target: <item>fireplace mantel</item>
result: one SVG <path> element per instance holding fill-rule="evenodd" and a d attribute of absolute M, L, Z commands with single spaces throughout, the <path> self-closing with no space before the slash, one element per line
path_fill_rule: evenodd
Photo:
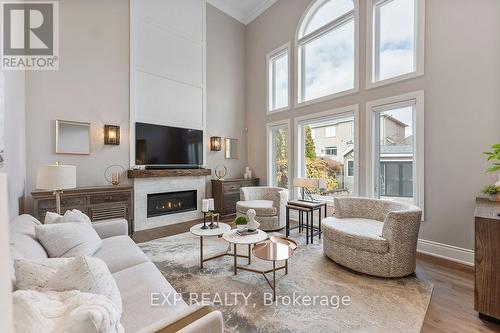
<path fill-rule="evenodd" d="M 146 170 L 128 170 L 127 174 L 128 178 L 142 178 L 163 177 L 171 177 L 194 176 L 210 176 L 213 170 L 209 169 L 148 169 Z"/>

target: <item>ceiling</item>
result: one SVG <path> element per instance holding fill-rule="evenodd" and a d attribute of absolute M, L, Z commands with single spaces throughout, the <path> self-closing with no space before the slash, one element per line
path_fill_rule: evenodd
<path fill-rule="evenodd" d="M 279 0 L 207 0 L 210 4 L 222 11 L 231 16 L 245 25 L 251 22 L 261 14 Z"/>

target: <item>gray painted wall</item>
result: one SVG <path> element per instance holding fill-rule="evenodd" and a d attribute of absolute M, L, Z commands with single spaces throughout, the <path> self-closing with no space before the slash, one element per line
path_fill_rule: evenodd
<path fill-rule="evenodd" d="M 100 1 L 66 0 L 59 3 L 60 37 L 60 66 L 58 71 L 33 71 L 27 73 L 26 86 L 26 96 L 27 198 L 35 187 L 37 170 L 40 165 L 53 163 L 57 161 L 77 166 L 77 186 L 106 185 L 103 174 L 107 166 L 116 163 L 128 168 L 129 161 L 129 2 L 121 0 Z M 91 155 L 67 155 L 55 154 L 55 119 L 82 121 L 91 123 Z M 121 146 L 103 145 L 103 124 L 121 125 Z"/>
<path fill-rule="evenodd" d="M 25 73 L 21 71 L 4 71 L 4 109 L 5 113 L 4 126 L 5 160 L 4 168 L 0 170 L 8 174 L 9 198 L 9 214 L 11 218 L 17 215 L 22 211 L 25 186 L 26 165 L 25 158 Z"/>
<path fill-rule="evenodd" d="M 242 178 L 247 162 L 247 147 L 245 127 L 245 81 L 245 26 L 231 17 L 207 3 L 207 43 L 206 58 L 207 66 L 206 70 L 207 80 L 207 137 L 216 136 L 234 138 L 239 139 L 239 159 L 224 159 L 224 151 L 217 152 L 207 151 L 207 166 L 213 169 L 218 165 L 225 165 L 228 170 L 227 178 Z M 210 185 L 207 193 L 210 193 Z"/>
<path fill-rule="evenodd" d="M 28 72 L 26 78 L 26 144 L 27 150 L 26 191 L 29 202 L 30 193 L 35 187 L 38 166 L 58 161 L 77 166 L 77 186 L 106 185 L 103 173 L 110 164 L 129 166 L 129 1 L 119 0 L 104 1 L 90 0 L 66 0 L 60 3 L 60 70 L 52 72 Z M 247 162 L 245 123 L 244 78 L 245 26 L 211 6 L 207 6 L 207 134 L 240 139 L 240 158 L 236 160 L 225 160 L 223 152 L 207 152 L 207 166 L 213 168 L 220 164 L 227 165 L 229 177 L 241 177 Z M 91 155 L 65 155 L 55 154 L 55 127 L 53 122 L 57 119 L 91 122 Z M 121 146 L 107 146 L 103 144 L 103 124 L 116 124 L 121 126 Z M 93 22 L 89 26 L 89 16 Z"/>
<path fill-rule="evenodd" d="M 364 194 L 365 185 L 366 127 L 365 102 L 413 91 L 425 90 L 425 195 L 426 221 L 422 224 L 420 238 L 469 249 L 473 249 L 473 214 L 475 197 L 485 184 L 494 182 L 496 176 L 484 174 L 486 163 L 481 153 L 494 143 L 500 141 L 500 93 L 500 45 L 497 34 L 500 29 L 500 2 L 495 0 L 470 1 L 466 0 L 451 0 L 427 1 L 426 20 L 425 76 L 395 84 L 366 91 L 364 87 L 365 78 L 366 2 L 360 0 L 360 93 L 309 106 L 294 109 L 266 117 L 266 88 L 265 57 L 267 53 L 289 41 L 294 42 L 297 25 L 310 0 L 281 0 L 248 25 L 246 32 L 246 112 L 248 131 L 248 161 L 257 176 L 266 179 L 266 123 L 359 103 L 360 111 L 360 191 Z M 480 22 L 480 24 L 464 24 L 464 22 Z"/>

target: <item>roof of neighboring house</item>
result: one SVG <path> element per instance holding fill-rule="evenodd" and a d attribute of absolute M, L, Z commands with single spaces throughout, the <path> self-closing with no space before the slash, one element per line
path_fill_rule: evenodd
<path fill-rule="evenodd" d="M 412 145 L 381 145 L 380 148 L 380 153 L 383 154 L 411 154 L 413 151 Z"/>
<path fill-rule="evenodd" d="M 394 122 L 403 127 L 408 127 L 408 125 L 399 120 L 392 116 L 388 114 L 385 114 L 384 116 L 385 118 L 390 120 Z"/>

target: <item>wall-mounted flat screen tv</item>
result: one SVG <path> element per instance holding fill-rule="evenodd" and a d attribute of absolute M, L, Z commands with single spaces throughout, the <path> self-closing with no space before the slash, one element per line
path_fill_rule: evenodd
<path fill-rule="evenodd" d="M 174 167 L 195 168 L 203 165 L 203 130 L 190 129 L 159 125 L 136 122 L 135 128 L 136 144 L 136 165 L 144 165 L 154 167 Z"/>

